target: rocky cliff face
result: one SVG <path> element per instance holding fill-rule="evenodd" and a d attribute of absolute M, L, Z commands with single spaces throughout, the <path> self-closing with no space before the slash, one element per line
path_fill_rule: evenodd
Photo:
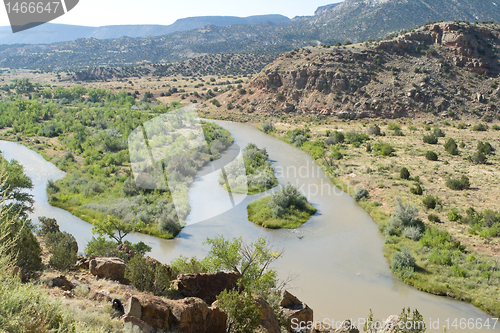
<path fill-rule="evenodd" d="M 500 68 L 497 55 L 500 50 L 500 24 L 437 23 L 425 26 L 390 40 L 339 47 L 309 47 L 287 53 L 268 66 L 239 93 L 227 93 L 221 98 L 244 112 L 292 113 L 334 115 L 345 117 L 383 117 L 390 118 L 414 115 L 422 111 L 452 117 L 462 114 L 495 117 L 498 111 L 498 98 L 500 94 L 497 80 Z"/>

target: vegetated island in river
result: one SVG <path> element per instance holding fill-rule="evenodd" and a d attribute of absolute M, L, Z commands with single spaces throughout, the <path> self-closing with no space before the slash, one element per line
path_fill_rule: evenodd
<path fill-rule="evenodd" d="M 317 209 L 308 202 L 305 196 L 300 193 L 298 189 L 290 184 L 288 184 L 279 191 L 270 195 L 257 200 L 253 202 L 247 207 L 248 217 L 250 221 L 267 228 L 276 229 L 282 228 L 293 229 L 299 227 L 310 219 L 310 217 L 316 213 Z"/>
<path fill-rule="evenodd" d="M 243 158 L 235 161 L 224 168 L 225 171 L 220 173 L 219 178 L 219 183 L 227 190 L 233 193 L 248 194 L 252 195 L 266 191 L 278 185 L 278 181 L 275 176 L 273 167 L 269 160 L 269 156 L 265 148 L 259 149 L 254 143 L 250 143 L 243 149 Z"/>

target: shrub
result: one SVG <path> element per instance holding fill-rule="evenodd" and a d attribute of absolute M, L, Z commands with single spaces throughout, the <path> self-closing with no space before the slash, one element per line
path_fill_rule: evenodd
<path fill-rule="evenodd" d="M 343 132 L 335 131 L 333 133 L 333 139 L 335 144 L 342 143 L 344 143 L 345 140 L 345 136 Z"/>
<path fill-rule="evenodd" d="M 500 126 L 495 124 L 495 125 L 492 126 L 493 131 L 494 130 L 498 130 L 496 131 L 500 130 Z"/>
<path fill-rule="evenodd" d="M 360 189 L 356 189 L 353 196 L 356 201 L 358 202 L 363 199 L 368 198 L 369 194 L 369 191 L 365 188 L 358 188 Z"/>
<path fill-rule="evenodd" d="M 380 136 L 381 134 L 381 130 L 379 126 L 375 124 L 368 128 L 367 132 L 369 135 L 373 135 Z"/>
<path fill-rule="evenodd" d="M 108 240 L 103 236 L 99 235 L 97 238 L 93 237 L 87 244 L 85 248 L 84 252 L 87 257 L 92 255 L 96 256 L 111 257 L 120 257 L 119 252 L 117 249 L 117 246 L 115 242 Z"/>
<path fill-rule="evenodd" d="M 454 139 L 450 138 L 451 139 L 448 139 L 444 146 L 445 150 L 450 154 L 453 155 L 457 155 L 459 154 L 458 147 Z"/>
<path fill-rule="evenodd" d="M 415 268 L 416 266 L 416 259 L 412 256 L 410 252 L 406 247 L 402 247 L 400 252 L 396 252 L 393 256 L 392 265 L 392 269 L 395 271 L 405 268 Z"/>
<path fill-rule="evenodd" d="M 464 278 L 467 277 L 467 271 L 462 267 L 457 264 L 456 264 L 452 266 L 452 272 L 455 276 Z"/>
<path fill-rule="evenodd" d="M 75 238 L 70 234 L 66 232 L 59 232 L 55 233 L 48 233 L 45 238 L 46 245 L 48 248 L 51 255 L 49 262 L 50 265 L 55 268 L 61 270 L 67 269 L 71 267 L 76 263 L 77 259 L 78 246 Z"/>
<path fill-rule="evenodd" d="M 402 232 L 403 236 L 407 238 L 412 240 L 417 241 L 421 239 L 423 235 L 421 229 L 418 227 L 406 227 Z"/>
<path fill-rule="evenodd" d="M 435 197 L 429 195 L 425 197 L 422 202 L 423 202 L 424 206 L 428 209 L 435 209 L 436 207 L 437 201 Z"/>
<path fill-rule="evenodd" d="M 388 124 L 388 130 L 401 130 L 401 126 L 398 124 L 394 122 L 392 122 Z"/>
<path fill-rule="evenodd" d="M 436 137 L 445 137 L 445 132 L 442 130 L 438 128 L 437 128 L 433 131 L 433 135 Z"/>
<path fill-rule="evenodd" d="M 440 217 L 434 214 L 430 214 L 428 215 L 428 219 L 431 223 L 432 222 L 438 223 L 441 222 L 440 218 L 438 218 Z"/>
<path fill-rule="evenodd" d="M 378 152 L 380 156 L 393 156 L 393 155 L 395 151 L 394 147 L 393 147 L 388 143 L 383 142 L 379 141 L 380 142 L 375 143 L 373 149 L 373 150 Z"/>
<path fill-rule="evenodd" d="M 446 186 L 451 189 L 454 190 L 460 190 L 469 189 L 470 187 L 470 182 L 468 177 L 464 175 L 459 179 L 453 179 L 451 178 L 446 181 Z"/>
<path fill-rule="evenodd" d="M 84 195 L 88 197 L 93 196 L 104 191 L 104 187 L 103 184 L 96 182 L 92 181 L 85 185 L 84 188 L 84 192 L 83 190 Z"/>
<path fill-rule="evenodd" d="M 264 123 L 262 126 L 262 129 L 264 133 L 268 133 L 272 131 L 273 129 L 273 128 L 272 124 L 268 123 Z"/>
<path fill-rule="evenodd" d="M 37 235 L 40 237 L 46 237 L 47 234 L 52 233 L 56 233 L 60 232 L 60 229 L 56 219 L 44 217 L 42 216 L 43 217 L 38 217 L 40 224 L 37 231 Z"/>
<path fill-rule="evenodd" d="M 400 228 L 404 228 L 412 226 L 419 226 L 423 231 L 424 227 L 422 221 L 418 217 L 418 210 L 415 205 L 405 204 L 402 201 L 400 197 L 396 198 L 397 202 L 395 212 L 395 214 L 391 216 L 390 223 L 394 225 L 395 227 Z"/>
<path fill-rule="evenodd" d="M 452 211 L 450 211 L 448 215 L 448 219 L 451 221 L 459 221 L 463 218 L 462 217 L 459 213 L 457 209 L 452 209 Z"/>
<path fill-rule="evenodd" d="M 438 160 L 438 156 L 435 152 L 431 151 L 427 151 L 425 155 L 426 159 L 432 161 L 436 161 Z"/>
<path fill-rule="evenodd" d="M 415 195 L 421 195 L 423 194 L 423 190 L 420 184 L 418 182 L 415 186 L 415 187 L 410 188 L 410 192 Z"/>
<path fill-rule="evenodd" d="M 472 128 L 473 131 L 486 131 L 488 130 L 488 126 L 484 124 L 480 123 L 475 125 Z"/>
<path fill-rule="evenodd" d="M 59 188 L 55 183 L 53 180 L 48 180 L 47 187 L 47 191 L 49 194 L 53 194 L 59 192 Z"/>
<path fill-rule="evenodd" d="M 273 194 L 272 195 L 268 205 L 272 212 L 275 217 L 281 217 L 285 212 L 288 207 L 294 206 L 299 209 L 304 209 L 307 205 L 307 199 L 300 193 L 298 189 L 290 184 L 288 184 L 279 191 Z"/>
<path fill-rule="evenodd" d="M 127 178 L 129 179 L 126 179 L 122 186 L 121 190 L 125 196 L 134 196 L 138 194 L 139 193 L 139 189 L 136 184 L 136 182 L 131 178 Z"/>
<path fill-rule="evenodd" d="M 437 144 L 438 142 L 438 138 L 433 134 L 429 135 L 427 135 L 423 136 L 423 142 L 429 144 Z"/>
<path fill-rule="evenodd" d="M 479 152 L 481 152 L 486 155 L 492 154 L 491 153 L 495 150 L 489 142 L 484 142 L 480 141 L 477 145 L 477 151 Z"/>
<path fill-rule="evenodd" d="M 476 164 L 486 164 L 487 162 L 487 158 L 485 154 L 481 151 L 477 151 L 471 158 L 472 162 Z"/>
<path fill-rule="evenodd" d="M 406 167 L 402 167 L 404 168 L 401 168 L 400 173 L 400 178 L 406 180 L 410 179 L 410 173 Z"/>
<path fill-rule="evenodd" d="M 136 255 L 129 261 L 125 270 L 125 278 L 129 280 L 132 285 L 141 291 L 151 292 L 157 296 L 166 296 L 172 278 L 170 269 L 166 266 L 157 261 L 151 261 L 139 255 Z"/>

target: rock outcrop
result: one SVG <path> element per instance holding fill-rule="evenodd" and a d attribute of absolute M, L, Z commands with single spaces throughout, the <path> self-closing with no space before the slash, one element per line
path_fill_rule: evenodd
<path fill-rule="evenodd" d="M 500 108 L 497 77 L 500 73 L 500 65 L 495 52 L 500 46 L 500 26 L 496 24 L 474 24 L 446 22 L 427 25 L 388 40 L 343 47 L 306 47 L 286 53 L 267 66 L 244 87 L 242 91 L 252 91 L 252 95 L 228 92 L 216 98 L 226 104 L 232 103 L 236 113 L 265 113 L 277 116 L 288 114 L 323 116 L 335 116 L 348 119 L 369 117 L 384 118 L 412 117 L 421 113 L 431 113 L 437 116 L 455 118 L 472 110 L 474 115 L 496 116 Z"/>
<path fill-rule="evenodd" d="M 281 333 L 279 323 L 273 310 L 267 301 L 263 298 L 259 296 L 254 296 L 254 302 L 258 305 L 260 313 L 260 327 L 264 332 L 269 333 Z"/>
<path fill-rule="evenodd" d="M 125 273 L 126 263 L 122 259 L 113 257 L 98 257 L 91 260 L 89 264 L 89 269 L 91 274 L 99 277 L 118 281 L 122 283 L 129 283 L 125 278 Z"/>
<path fill-rule="evenodd" d="M 286 318 L 287 318 L 288 332 L 295 332 L 293 328 L 293 322 L 300 323 L 304 323 L 305 326 L 309 322 L 313 322 L 313 310 L 310 308 L 296 297 L 287 291 L 284 292 L 283 298 L 280 305 Z"/>
<path fill-rule="evenodd" d="M 216 296 L 225 290 L 231 290 L 236 288 L 238 279 L 242 276 L 238 273 L 229 273 L 219 272 L 215 274 L 208 274 L 204 273 L 200 274 L 188 274 L 180 275 L 172 282 L 172 286 L 177 289 L 180 295 L 184 297 L 195 297 L 203 299 L 207 304 L 211 304 L 216 301 Z"/>
<path fill-rule="evenodd" d="M 137 322 L 139 327 L 147 327 L 143 323 L 158 329 L 168 331 L 175 331 L 181 333 L 214 333 L 225 332 L 227 319 L 226 314 L 215 306 L 209 306 L 202 300 L 198 298 L 190 297 L 179 300 L 170 300 L 145 294 L 132 297 L 125 303 L 125 317 L 131 323 Z"/>

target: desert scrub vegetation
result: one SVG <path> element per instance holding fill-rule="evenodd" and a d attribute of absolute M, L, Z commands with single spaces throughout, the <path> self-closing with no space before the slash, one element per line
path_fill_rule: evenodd
<path fill-rule="evenodd" d="M 248 217 L 250 221 L 267 228 L 277 229 L 280 228 L 294 229 L 300 226 L 309 220 L 311 216 L 315 214 L 317 210 L 312 205 L 308 203 L 306 197 L 301 194 L 298 189 L 289 183 L 280 190 L 270 195 L 257 200 L 253 202 L 247 207 Z"/>
<path fill-rule="evenodd" d="M 141 189 L 135 183 L 130 162 L 128 139 L 135 129 L 156 117 L 169 113 L 179 106 L 177 102 L 167 105 L 158 104 L 155 100 L 139 101 L 136 96 L 122 91 L 116 94 L 102 89 L 88 89 L 81 87 L 67 89 L 59 87 L 54 89 L 46 89 L 42 97 L 26 100 L 14 95 L 0 104 L 0 128 L 5 128 L 3 138 L 13 140 L 20 138 L 20 143 L 35 149 L 43 156 L 68 174 L 65 178 L 48 184 L 47 191 L 51 205 L 65 209 L 91 223 L 107 220 L 107 215 L 141 225 L 140 232 L 164 238 L 172 238 L 183 228 L 184 220 L 190 211 L 186 191 L 182 209 L 176 211 L 169 204 L 172 200 L 172 194 L 166 189 Z M 234 142 L 229 132 L 215 124 L 203 122 L 202 127 L 207 144 L 201 151 L 182 152 L 173 157 L 168 172 L 189 183 L 198 169 L 209 160 L 219 158 L 221 153 Z M 162 140 L 173 149 L 181 150 L 183 139 L 175 133 L 170 137 L 151 136 L 152 143 Z M 172 132 L 178 124 L 170 124 Z M 117 211 L 117 205 L 125 209 Z M 195 154 L 199 159 L 190 159 Z"/>
<path fill-rule="evenodd" d="M 391 268 L 394 255 L 405 247 L 415 261 L 414 268 L 396 269 L 395 274 L 404 281 L 420 289 L 439 295 L 446 295 L 469 302 L 493 315 L 499 313 L 500 309 L 493 299 L 498 299 L 498 290 L 494 288 L 498 274 L 495 255 L 500 251 L 499 237 L 493 236 L 496 232 L 494 214 L 487 213 L 488 218 L 479 217 L 468 221 L 466 207 L 474 207 L 476 212 L 483 214 L 485 210 L 497 211 L 499 192 L 497 184 L 498 158 L 495 154 L 500 138 L 497 132 L 485 132 L 458 129 L 456 124 L 439 122 L 447 137 L 442 143 L 431 146 L 422 140 L 422 135 L 434 135 L 434 129 L 425 123 L 407 119 L 401 126 L 405 133 L 404 137 L 388 135 L 382 139 L 397 149 L 398 154 L 390 158 L 379 155 L 373 148 L 373 140 L 357 147 L 346 139 L 338 143 L 331 139 L 334 133 L 359 133 L 368 129 L 367 121 L 334 121 L 309 119 L 310 136 L 308 144 L 313 145 L 315 141 L 325 142 L 325 154 L 314 159 L 335 185 L 355 198 L 355 189 L 365 187 L 371 195 L 358 203 L 373 217 L 386 237 L 384 252 Z M 480 149 L 488 158 L 488 164 L 475 164 L 470 157 Z M 297 125 L 276 126 L 276 132 L 289 133 L 296 126 L 301 127 L 302 121 L 296 121 Z M 397 206 L 402 211 L 414 211 L 412 219 L 397 219 Z M 428 196 L 436 198 L 436 207 L 430 210 L 425 206 L 423 198 Z M 407 168 L 411 178 L 401 177 L 401 168 Z M 341 159 L 330 158 L 332 151 L 342 155 Z M 436 244 L 442 239 L 447 239 L 443 248 Z M 454 139 L 459 155 L 453 155 L 455 146 L 450 138 Z M 489 142 L 494 153 L 488 154 Z M 398 206 L 399 196 L 402 204 Z"/>
<path fill-rule="evenodd" d="M 223 171 L 219 175 L 219 184 L 223 185 L 226 190 L 236 193 L 251 194 L 255 194 L 263 192 L 276 186 L 278 182 L 274 174 L 274 170 L 271 163 L 266 148 L 259 149 L 255 144 L 249 143 L 243 150 L 243 154 L 242 159 L 234 161 L 225 167 Z"/>

